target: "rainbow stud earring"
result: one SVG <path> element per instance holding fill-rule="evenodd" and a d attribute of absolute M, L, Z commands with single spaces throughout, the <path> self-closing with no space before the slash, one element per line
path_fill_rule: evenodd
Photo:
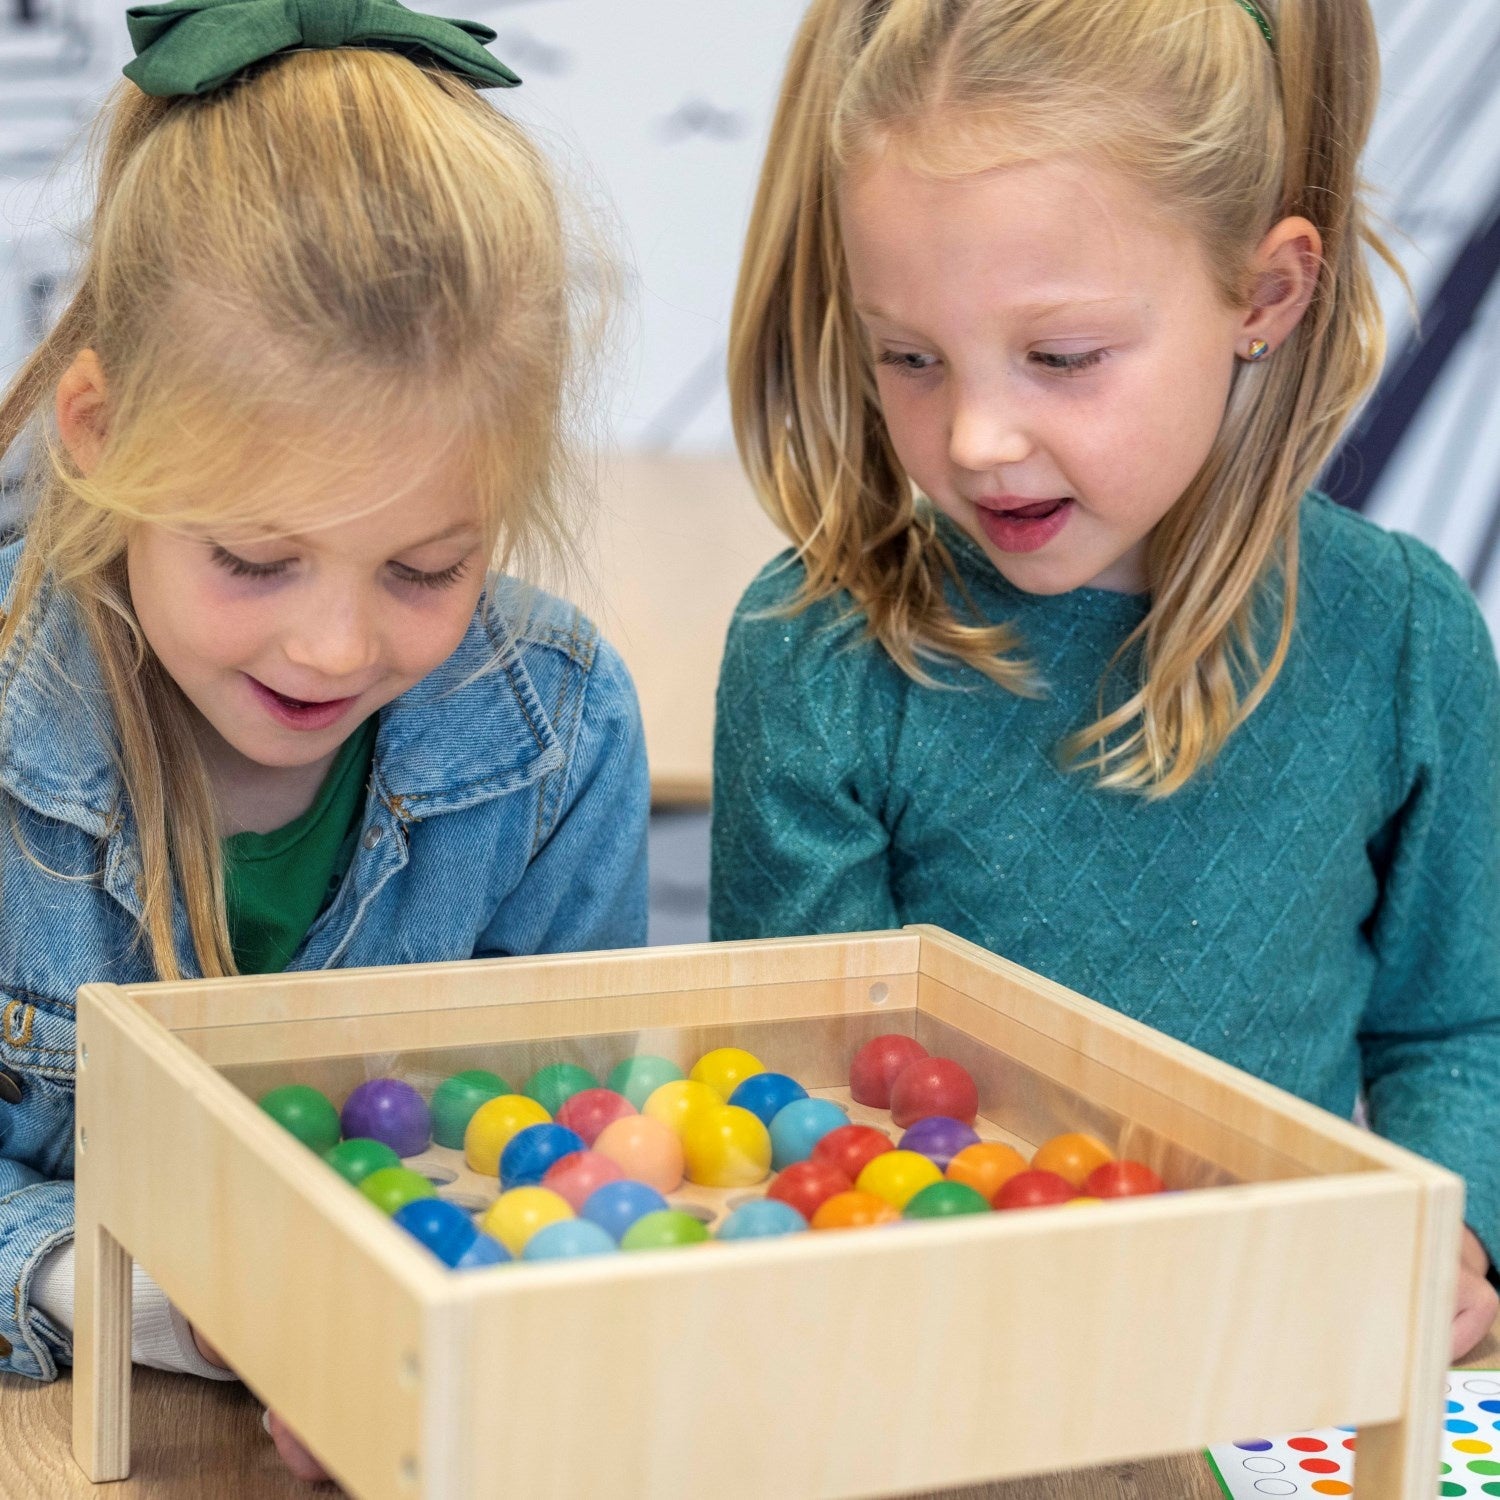
<path fill-rule="evenodd" d="M 1258 363 L 1265 359 L 1270 354 L 1270 347 L 1267 341 L 1256 337 L 1251 343 L 1246 356 L 1249 362 Z"/>

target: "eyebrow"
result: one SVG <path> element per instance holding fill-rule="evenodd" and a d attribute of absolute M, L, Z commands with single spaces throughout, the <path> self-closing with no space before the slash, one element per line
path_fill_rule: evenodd
<path fill-rule="evenodd" d="M 471 533 L 477 538 L 482 532 L 478 523 L 471 521 L 461 521 L 433 535 L 405 543 L 396 550 L 400 552 L 413 550 Z M 273 536 L 268 534 L 262 540 L 267 542 L 276 541 L 292 546 L 306 546 L 311 539 L 299 534 L 286 534 Z"/>
<path fill-rule="evenodd" d="M 1135 299 L 1122 296 L 1117 297 L 1073 298 L 1018 305 L 1013 311 L 1034 321 L 1058 312 L 1134 303 Z M 872 304 L 856 304 L 856 311 L 859 315 L 903 326 L 902 321 L 892 313 Z"/>

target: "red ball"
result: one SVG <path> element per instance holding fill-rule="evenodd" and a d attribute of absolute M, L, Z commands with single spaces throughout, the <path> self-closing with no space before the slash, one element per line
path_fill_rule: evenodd
<path fill-rule="evenodd" d="M 609 1089 L 597 1087 L 583 1090 L 569 1097 L 559 1108 L 556 1115 L 556 1123 L 574 1131 L 591 1147 L 605 1128 L 615 1120 L 638 1113 L 633 1104 L 625 1097 Z"/>
<path fill-rule="evenodd" d="M 1063 1204 L 1078 1196 L 1074 1188 L 1061 1176 L 1047 1171 L 1029 1170 L 1011 1178 L 1001 1186 L 992 1199 L 993 1208 L 1000 1210 L 1030 1208 Z"/>
<path fill-rule="evenodd" d="M 783 1202 L 794 1208 L 810 1222 L 819 1207 L 837 1193 L 853 1191 L 853 1183 L 847 1175 L 835 1167 L 809 1159 L 791 1164 L 775 1177 L 766 1191 L 766 1196 Z"/>
<path fill-rule="evenodd" d="M 859 1049 L 852 1060 L 850 1071 L 850 1089 L 854 1102 L 885 1110 L 890 1107 L 892 1085 L 902 1069 L 910 1063 L 928 1056 L 926 1049 L 912 1037 L 899 1034 L 885 1034 L 874 1038 Z"/>
<path fill-rule="evenodd" d="M 932 1116 L 945 1116 L 972 1125 L 978 1113 L 978 1094 L 973 1078 L 961 1065 L 947 1058 L 924 1057 L 909 1063 L 900 1071 L 891 1089 L 890 1107 L 894 1123 L 904 1130 L 920 1119 Z"/>
<path fill-rule="evenodd" d="M 1150 1195 L 1165 1191 L 1165 1184 L 1158 1174 L 1147 1165 L 1134 1160 L 1118 1160 L 1101 1164 L 1085 1179 L 1082 1192 L 1086 1195 L 1103 1199 Z"/>
<path fill-rule="evenodd" d="M 876 1156 L 894 1149 L 893 1143 L 887 1134 L 876 1127 L 864 1124 L 853 1123 L 835 1129 L 820 1139 L 814 1147 L 811 1156 L 812 1161 L 833 1167 L 845 1174 L 851 1181 L 855 1180 L 865 1165 Z"/>

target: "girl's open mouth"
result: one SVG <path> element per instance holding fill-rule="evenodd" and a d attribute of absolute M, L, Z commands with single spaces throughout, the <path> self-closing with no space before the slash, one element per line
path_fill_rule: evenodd
<path fill-rule="evenodd" d="M 1055 537 L 1065 525 L 1075 504 L 1070 497 L 1035 502 L 1004 510 L 992 509 L 982 504 L 975 505 L 979 526 L 992 545 L 1001 551 L 1012 553 L 1024 553 L 1037 550 Z"/>
<path fill-rule="evenodd" d="M 309 731 L 325 729 L 338 721 L 357 700 L 353 697 L 316 701 L 299 700 L 280 693 L 246 674 L 246 678 L 258 700 L 276 721 L 286 727 Z"/>

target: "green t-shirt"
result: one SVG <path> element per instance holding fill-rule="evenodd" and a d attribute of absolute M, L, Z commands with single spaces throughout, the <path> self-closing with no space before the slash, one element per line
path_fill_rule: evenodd
<path fill-rule="evenodd" d="M 340 884 L 351 863 L 372 761 L 379 719 L 373 715 L 344 742 L 311 807 L 293 822 L 268 833 L 245 832 L 222 841 L 228 923 L 235 959 L 241 973 L 257 974 L 281 971 Z"/>

